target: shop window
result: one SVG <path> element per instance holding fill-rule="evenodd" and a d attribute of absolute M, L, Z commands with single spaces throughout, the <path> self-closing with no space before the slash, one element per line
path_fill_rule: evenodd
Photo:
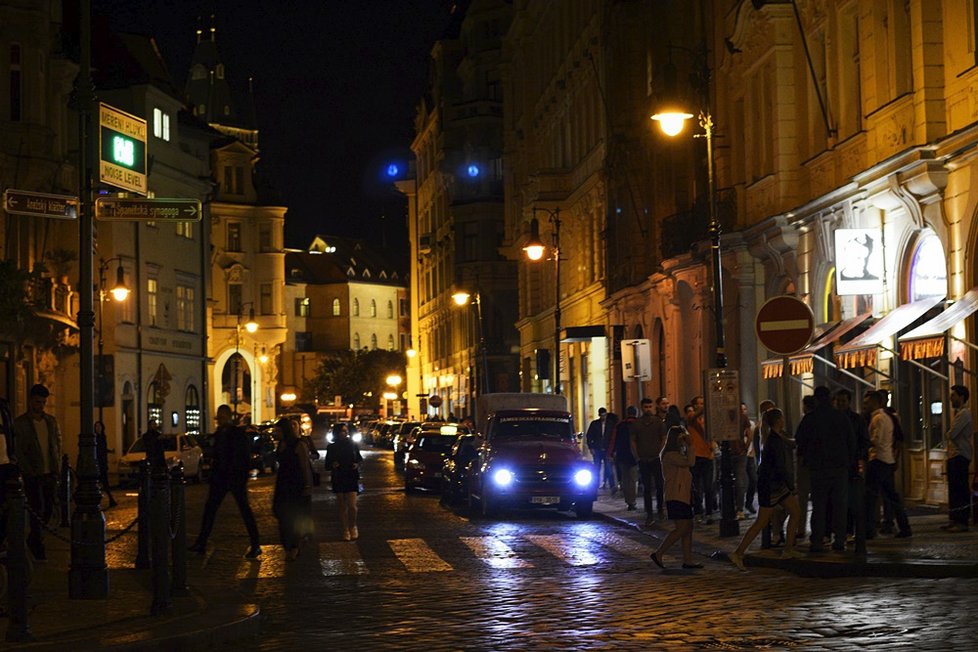
<path fill-rule="evenodd" d="M 197 436 L 200 434 L 201 420 L 201 411 L 198 390 L 194 385 L 190 385 L 187 389 L 185 397 L 185 423 L 188 434 Z"/>

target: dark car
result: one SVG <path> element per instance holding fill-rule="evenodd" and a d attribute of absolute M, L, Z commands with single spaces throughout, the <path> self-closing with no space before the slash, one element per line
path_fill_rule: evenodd
<path fill-rule="evenodd" d="M 264 427 L 259 429 L 252 429 L 246 432 L 250 438 L 250 451 L 252 468 L 260 474 L 277 472 L 278 464 L 276 453 L 278 442 L 275 429 L 271 427 Z"/>
<path fill-rule="evenodd" d="M 472 434 L 465 434 L 457 437 L 447 458 L 442 468 L 442 499 L 448 505 L 466 497 L 468 493 L 468 476 L 471 464 L 478 456 L 478 438 Z"/>
<path fill-rule="evenodd" d="M 408 446 L 412 440 L 410 436 L 413 430 L 422 424 L 419 422 L 409 422 L 401 422 L 392 429 L 394 433 L 393 438 L 393 444 L 395 468 L 401 468 L 404 461 L 404 455 Z"/>
<path fill-rule="evenodd" d="M 409 447 L 405 455 L 405 490 L 409 492 L 417 488 L 440 489 L 442 478 L 442 467 L 451 450 L 457 438 L 456 434 L 443 434 L 429 431 L 421 434 Z"/>

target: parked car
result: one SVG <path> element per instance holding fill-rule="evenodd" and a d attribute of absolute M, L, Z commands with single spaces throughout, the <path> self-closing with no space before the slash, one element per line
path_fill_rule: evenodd
<path fill-rule="evenodd" d="M 168 469 L 172 469 L 178 462 L 183 461 L 185 478 L 198 482 L 201 480 L 203 450 L 193 435 L 181 433 L 177 434 L 164 434 L 159 438 L 163 445 L 164 455 Z M 118 472 L 120 484 L 138 482 L 140 462 L 146 458 L 146 450 L 144 444 L 144 440 L 141 436 L 132 445 L 125 455 L 118 460 Z"/>
<path fill-rule="evenodd" d="M 478 438 L 473 434 L 464 434 L 457 437 L 443 465 L 441 482 L 442 498 L 445 503 L 450 505 L 461 499 L 467 498 L 468 492 L 468 477 L 471 464 L 478 456 Z"/>
<path fill-rule="evenodd" d="M 405 421 L 392 428 L 393 432 L 392 444 L 394 452 L 394 458 L 395 468 L 401 468 L 404 460 L 404 454 L 409 443 L 409 436 L 415 428 L 421 425 L 421 422 L 411 421 Z"/>
<path fill-rule="evenodd" d="M 417 439 L 410 445 L 405 455 L 405 491 L 410 492 L 420 487 L 436 490 L 441 488 L 442 474 L 442 468 L 458 436 L 454 433 L 450 434 L 443 434 L 433 431 L 425 431 L 418 435 Z"/>
<path fill-rule="evenodd" d="M 313 431 L 313 421 L 309 413 L 300 411 L 290 411 L 278 415 L 275 419 L 288 418 L 296 420 L 300 425 L 301 434 L 305 436 L 311 435 Z"/>
<path fill-rule="evenodd" d="M 276 434 L 276 430 L 272 427 L 264 426 L 246 431 L 250 438 L 250 445 L 251 465 L 259 474 L 270 473 L 276 473 L 278 469 L 278 464 L 276 452 L 279 443 Z"/>

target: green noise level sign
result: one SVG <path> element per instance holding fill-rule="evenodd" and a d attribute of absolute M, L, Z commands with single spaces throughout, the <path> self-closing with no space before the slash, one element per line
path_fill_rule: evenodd
<path fill-rule="evenodd" d="M 100 159 L 99 180 L 103 183 L 125 190 L 145 195 L 147 191 L 146 162 L 147 125 L 146 121 L 100 102 L 99 116 L 100 130 Z"/>

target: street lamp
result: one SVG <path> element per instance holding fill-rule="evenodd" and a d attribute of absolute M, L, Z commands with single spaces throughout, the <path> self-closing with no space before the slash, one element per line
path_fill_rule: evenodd
<path fill-rule="evenodd" d="M 110 294 L 116 302 L 122 302 L 127 299 L 130 291 L 125 282 L 125 273 L 121 257 L 116 256 L 107 260 L 100 259 L 99 270 L 98 295 L 99 299 L 98 310 L 98 330 L 97 351 L 98 366 L 96 372 L 98 395 L 98 420 L 104 424 L 105 384 L 104 380 L 105 366 L 103 354 L 104 344 L 104 326 L 103 305 L 107 298 L 106 294 Z M 105 273 L 112 262 L 118 262 L 115 285 L 107 292 Z"/>
<path fill-rule="evenodd" d="M 693 52 L 698 64 L 702 66 L 701 72 L 703 103 L 698 115 L 698 123 L 703 130 L 703 134 L 693 134 L 697 138 L 704 138 L 706 142 L 709 218 L 708 231 L 711 243 L 712 285 L 713 313 L 715 332 L 715 363 L 717 368 L 727 368 L 725 344 L 721 251 L 721 226 L 719 222 L 715 168 L 714 143 L 715 124 L 710 109 L 709 88 L 711 73 L 706 57 L 705 44 L 699 52 Z M 734 481 L 731 455 L 730 442 L 726 440 L 721 443 L 721 511 L 720 536 L 736 536 L 740 531 L 735 517 L 734 502 Z M 657 122 L 664 133 L 672 138 L 682 132 L 686 120 L 692 118 L 692 114 L 676 104 L 669 103 L 659 107 L 650 117 Z"/>
<path fill-rule="evenodd" d="M 560 348 L 561 322 L 560 271 L 561 267 L 560 232 L 561 222 L 560 217 L 560 208 L 558 207 L 553 210 L 538 208 L 533 209 L 534 216 L 530 223 L 531 230 L 529 239 L 523 249 L 527 256 L 532 261 L 542 260 L 546 247 L 540 239 L 539 230 L 539 223 L 536 217 L 538 211 L 542 212 L 547 215 L 552 228 L 552 242 L 551 247 L 555 270 L 554 344 L 554 352 L 553 361 L 554 369 L 553 378 L 555 395 L 561 394 L 560 364 Z"/>
<path fill-rule="evenodd" d="M 233 389 L 232 400 L 233 412 L 237 417 L 238 413 L 238 393 L 240 354 L 240 343 L 242 326 L 250 334 L 257 332 L 259 326 L 255 318 L 254 302 L 247 302 L 239 305 L 236 317 L 235 338 L 235 350 L 233 370 Z M 242 324 L 243 310 L 246 305 L 251 305 L 247 322 Z M 252 396 L 252 403 L 254 403 L 254 396 Z"/>
<path fill-rule="evenodd" d="M 386 384 L 393 389 L 392 390 L 384 393 L 383 398 L 388 401 L 398 400 L 399 395 L 398 388 L 403 381 L 402 377 L 398 374 L 392 372 L 385 380 Z M 390 418 L 392 409 L 390 405 L 388 405 L 387 413 Z"/>
<path fill-rule="evenodd" d="M 476 395 L 488 393 L 492 391 L 490 386 L 484 323 L 481 302 L 481 293 L 477 290 L 474 295 L 462 289 L 458 289 L 452 296 L 455 305 L 462 306 L 474 304 L 476 308 L 478 328 L 479 332 L 478 357 L 479 373 L 476 377 L 481 380 L 481 387 L 477 387 Z"/>

